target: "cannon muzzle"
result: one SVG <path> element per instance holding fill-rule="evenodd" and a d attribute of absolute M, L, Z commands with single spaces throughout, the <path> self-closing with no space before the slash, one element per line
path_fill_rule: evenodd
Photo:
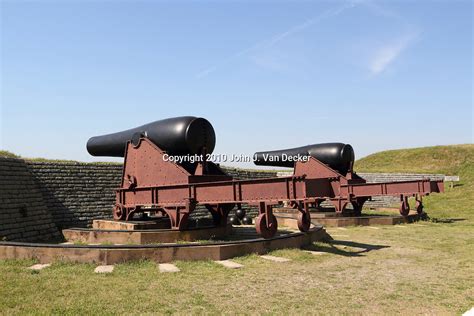
<path fill-rule="evenodd" d="M 187 155 L 202 154 L 205 147 L 206 153 L 211 153 L 214 149 L 216 139 L 214 129 L 207 119 L 190 116 L 183 116 L 156 121 L 148 124 L 131 129 L 115 133 L 90 138 L 87 143 L 87 149 L 90 154 L 94 156 L 101 156 L 124 157 L 126 145 L 135 135 L 144 135 L 159 147 L 171 155 Z"/>
<path fill-rule="evenodd" d="M 274 151 L 258 152 L 254 154 L 254 164 L 259 165 L 281 167 L 294 167 L 294 159 L 289 159 L 289 157 L 306 156 L 311 156 L 344 175 L 351 169 L 355 158 L 354 151 L 351 145 L 340 143 L 323 143 L 321 144 L 316 144 L 300 147 Z"/>

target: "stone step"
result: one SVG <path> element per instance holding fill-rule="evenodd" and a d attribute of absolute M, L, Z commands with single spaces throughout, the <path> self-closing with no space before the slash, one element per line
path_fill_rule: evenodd
<path fill-rule="evenodd" d="M 38 271 L 49 267 L 52 265 L 50 264 L 36 264 L 28 268 L 29 269 Z"/>
<path fill-rule="evenodd" d="M 219 260 L 214 262 L 222 265 L 227 268 L 232 269 L 238 269 L 244 267 L 243 265 L 230 260 Z"/>
<path fill-rule="evenodd" d="M 159 271 L 162 273 L 171 273 L 180 272 L 180 269 L 173 264 L 169 263 L 161 263 L 163 264 L 159 264 Z"/>
<path fill-rule="evenodd" d="M 315 251 L 306 250 L 304 251 L 313 255 L 320 255 L 327 254 L 327 252 Z"/>
<path fill-rule="evenodd" d="M 268 255 L 261 255 L 261 258 L 271 261 L 276 262 L 287 262 L 291 261 L 291 259 L 280 257 Z"/>
<path fill-rule="evenodd" d="M 101 266 L 97 266 L 94 271 L 96 273 L 112 273 L 114 269 L 114 265 L 103 265 Z"/>

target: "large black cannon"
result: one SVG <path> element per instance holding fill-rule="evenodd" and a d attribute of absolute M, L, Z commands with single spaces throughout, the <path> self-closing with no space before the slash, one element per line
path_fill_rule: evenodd
<path fill-rule="evenodd" d="M 205 149 L 205 153 L 210 154 L 214 150 L 216 138 L 214 130 L 210 122 L 203 118 L 199 118 L 191 116 L 183 116 L 156 121 L 148 124 L 131 129 L 115 133 L 90 138 L 87 143 L 87 149 L 90 154 L 94 156 L 101 156 L 124 157 L 126 147 L 126 143 L 134 138 L 145 136 L 162 149 L 167 151 L 171 155 L 203 154 L 203 149 Z"/>
<path fill-rule="evenodd" d="M 329 166 L 333 169 L 338 171 L 344 175 L 351 169 L 355 158 L 354 151 L 351 145 L 340 143 L 324 143 L 320 144 L 314 144 L 301 147 L 279 150 L 254 153 L 254 163 L 257 165 L 284 167 L 294 167 L 295 160 L 288 157 L 309 156 L 313 157 Z"/>
<path fill-rule="evenodd" d="M 93 137 L 87 143 L 88 152 L 97 156 L 125 156 L 120 186 L 116 191 L 116 202 L 113 212 L 115 220 L 133 220 L 134 215 L 140 213 L 167 214 L 172 229 L 185 230 L 190 215 L 199 204 L 211 212 L 215 224 L 226 226 L 229 212 L 236 204 L 240 209 L 242 204 L 257 205 L 259 214 L 255 220 L 257 232 L 265 238 L 274 237 L 279 224 L 272 210 L 273 206 L 285 202 L 298 210 L 297 221 L 299 230 L 306 232 L 310 230 L 311 222 L 310 207 L 325 201 L 332 203 L 337 213 L 342 213 L 348 204 L 352 204 L 354 213 L 360 215 L 364 203 L 373 196 L 396 196 L 401 198 L 400 213 L 406 217 L 409 212 L 408 196 L 416 197 L 416 211 L 421 214 L 423 207 L 421 197 L 434 192 L 441 192 L 444 188 L 442 182 L 431 181 L 427 179 L 389 183 L 368 183 L 353 172 L 354 152 L 350 145 L 341 143 L 318 144 L 284 150 L 255 153 L 256 165 L 294 167 L 293 176 L 237 180 L 226 174 L 215 164 L 210 161 L 198 161 L 184 163 L 174 160 L 165 159 L 165 155 L 201 155 L 205 153 L 212 153 L 215 145 L 215 133 L 210 123 L 202 118 L 187 116 L 162 120 L 118 133 Z M 286 156 L 296 156 L 315 157 L 306 162 L 282 159 Z"/>

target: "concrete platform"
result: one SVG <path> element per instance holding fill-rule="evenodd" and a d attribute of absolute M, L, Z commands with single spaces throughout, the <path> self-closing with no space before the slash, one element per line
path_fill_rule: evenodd
<path fill-rule="evenodd" d="M 98 230 L 122 230 L 133 231 L 137 230 L 158 229 L 171 229 L 169 218 L 163 218 L 161 219 L 152 220 L 136 221 L 128 221 L 130 222 L 122 221 L 107 220 L 103 219 L 97 220 L 93 220 L 92 228 Z"/>
<path fill-rule="evenodd" d="M 338 214 L 334 212 L 320 212 L 312 211 L 311 214 L 312 222 L 327 227 L 363 226 L 378 225 L 393 225 L 414 222 L 420 220 L 422 216 L 416 213 L 409 214 L 406 218 L 400 215 L 377 215 L 355 216 L 346 216 Z M 294 209 L 279 208 L 274 210 L 274 214 L 278 220 L 278 225 L 285 226 L 297 229 L 297 224 L 296 219 L 299 211 Z"/>
<path fill-rule="evenodd" d="M 156 262 L 163 263 L 179 260 L 223 260 L 252 253 L 263 254 L 273 250 L 285 248 L 300 248 L 311 245 L 313 242 L 331 238 L 322 227 L 316 227 L 305 233 L 279 230 L 278 235 L 270 239 L 257 238 L 256 232 L 253 238 L 240 239 L 239 231 L 244 232 L 243 236 L 249 236 L 249 227 L 234 227 L 235 232 L 226 238 L 234 238 L 238 240 L 224 241 L 212 243 L 183 243 L 152 245 L 98 245 L 42 244 L 14 242 L 0 242 L 0 260 L 7 259 L 35 259 L 42 263 L 47 263 L 58 261 L 93 263 L 104 265 L 110 265 L 123 262 L 148 259 Z"/>
<path fill-rule="evenodd" d="M 178 241 L 185 241 L 190 242 L 198 240 L 207 240 L 211 238 L 222 238 L 228 235 L 232 232 L 232 225 L 219 227 L 197 228 L 182 231 L 167 229 L 150 229 L 140 230 L 136 229 L 131 222 L 129 228 L 134 228 L 134 230 L 109 230 L 80 228 L 66 229 L 62 231 L 65 238 L 68 242 L 78 243 L 97 244 L 109 243 L 114 244 L 140 244 L 163 243 L 175 243 Z M 130 223 L 116 222 L 118 227 L 124 224 Z"/>

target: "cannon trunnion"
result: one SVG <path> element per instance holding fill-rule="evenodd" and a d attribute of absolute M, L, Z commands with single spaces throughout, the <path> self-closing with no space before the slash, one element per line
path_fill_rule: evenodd
<path fill-rule="evenodd" d="M 258 165 L 270 165 L 263 159 L 263 155 L 303 154 L 308 160 L 293 162 L 294 171 L 292 176 L 259 179 L 237 180 L 226 174 L 215 164 L 204 159 L 184 164 L 179 164 L 165 159 L 167 154 L 180 155 L 194 154 L 204 158 L 204 154 L 212 152 L 215 144 L 215 135 L 211 124 L 206 119 L 187 116 L 158 121 L 122 132 L 91 138 L 87 145 L 88 151 L 94 155 L 124 156 L 124 164 L 121 185 L 116 191 L 116 202 L 113 212 L 115 220 L 132 220 L 136 213 L 153 212 L 169 217 L 172 229 L 187 230 L 188 218 L 198 204 L 205 206 L 212 215 L 215 225 L 226 225 L 229 211 L 244 204 L 258 206 L 259 214 L 255 221 L 257 231 L 263 238 L 269 238 L 275 235 L 278 225 L 272 210 L 273 206 L 285 202 L 299 211 L 298 222 L 299 229 L 304 232 L 309 230 L 311 225 L 310 207 L 319 207 L 321 202 L 327 200 L 333 204 L 336 212 L 340 213 L 351 203 L 355 213 L 360 214 L 363 205 L 370 197 L 378 195 L 392 195 L 399 196 L 401 200 L 400 213 L 405 216 L 409 213 L 408 196 L 416 196 L 416 211 L 422 212 L 422 196 L 443 191 L 443 182 L 425 180 L 382 183 L 368 183 L 353 172 L 354 152 L 350 145 L 339 143 L 319 144 L 278 151 L 256 153 Z"/>

